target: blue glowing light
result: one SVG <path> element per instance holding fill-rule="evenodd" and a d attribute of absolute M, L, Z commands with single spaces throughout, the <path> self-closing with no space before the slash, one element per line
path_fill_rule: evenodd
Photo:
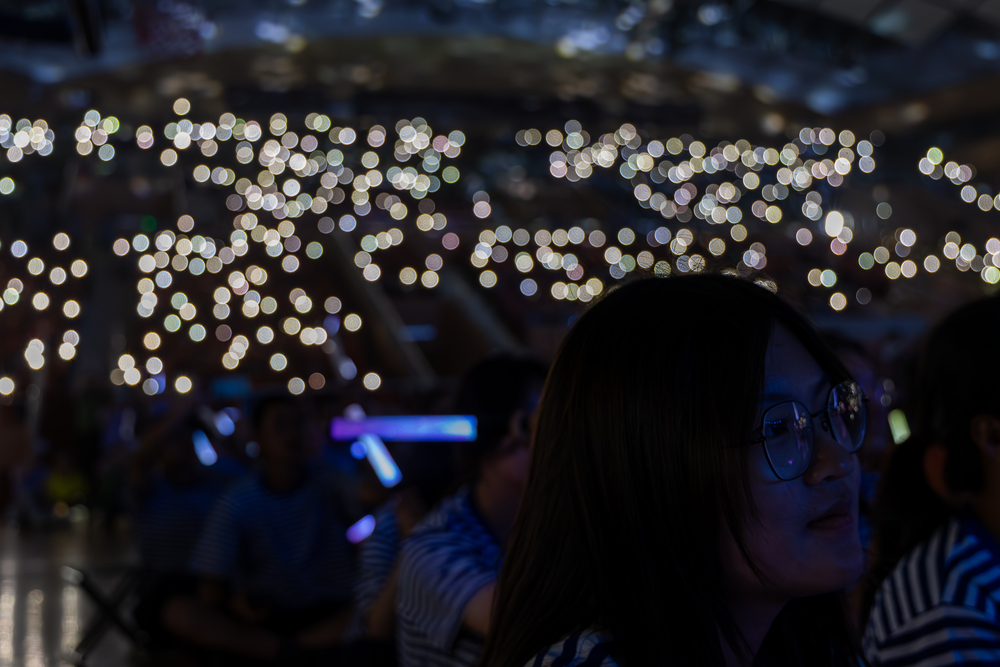
<path fill-rule="evenodd" d="M 376 522 L 373 516 L 367 515 L 348 528 L 346 535 L 349 542 L 356 544 L 369 537 L 375 529 Z"/>
<path fill-rule="evenodd" d="M 353 458 L 360 460 L 360 459 L 364 459 L 366 455 L 365 451 L 365 447 L 362 443 L 358 441 L 353 443 L 350 448 L 350 452 Z"/>
<path fill-rule="evenodd" d="M 408 416 L 378 417 L 354 419 L 350 418 L 334 418 L 331 424 L 331 438 L 336 441 L 352 440 L 366 434 L 376 435 L 385 441 L 396 442 L 453 442 L 474 441 L 477 436 L 477 419 L 471 416 L 454 415 L 452 416 Z"/>
<path fill-rule="evenodd" d="M 214 426 L 221 436 L 229 436 L 233 434 L 235 430 L 235 425 L 231 417 L 224 411 L 220 411 L 214 415 Z"/>
<path fill-rule="evenodd" d="M 364 434 L 359 437 L 359 441 L 363 444 L 367 458 L 383 486 L 390 488 L 399 484 L 402 478 L 401 472 L 380 438 L 376 435 Z"/>
<path fill-rule="evenodd" d="M 212 446 L 208 437 L 202 430 L 196 430 L 193 434 L 192 438 L 196 455 L 201 463 L 206 466 L 210 466 L 216 463 L 218 459 L 218 455 Z"/>

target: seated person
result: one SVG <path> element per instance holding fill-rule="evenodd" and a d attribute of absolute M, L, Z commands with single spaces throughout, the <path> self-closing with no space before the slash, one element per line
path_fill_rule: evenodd
<path fill-rule="evenodd" d="M 1000 329 L 1000 299 L 993 297 L 971 303 L 953 313 L 934 329 L 927 340 L 920 360 L 915 395 L 913 437 L 896 448 L 876 500 L 874 598 L 863 640 L 865 655 L 872 667 L 959 664 L 1000 665 L 1000 387 L 989 366 L 997 348 L 997 333 Z"/>
<path fill-rule="evenodd" d="M 263 469 L 234 484 L 215 506 L 191 558 L 191 569 L 202 577 L 198 596 L 173 599 L 164 614 L 165 623 L 176 635 L 197 646 L 227 654 L 267 662 L 302 654 L 305 649 L 336 645 L 350 616 L 349 606 L 353 576 L 353 555 L 345 536 L 346 524 L 339 518 L 335 491 L 327 480 L 310 472 L 302 429 L 303 413 L 290 396 L 276 396 L 262 400 L 252 416 Z"/>
<path fill-rule="evenodd" d="M 459 444 L 461 467 L 469 484 L 445 500 L 422 521 L 404 543 L 400 557 L 396 624 L 397 650 L 403 667 L 476 665 L 489 624 L 493 595 L 502 549 L 517 511 L 526 474 L 529 448 L 528 419 L 538 401 L 545 374 L 544 366 L 532 360 L 505 356 L 488 359 L 471 370 L 460 384 L 456 406 L 458 413 L 475 415 L 479 422 L 477 441 Z"/>
<path fill-rule="evenodd" d="M 358 575 L 354 593 L 354 616 L 349 633 L 350 639 L 391 643 L 394 637 L 395 621 L 395 608 L 398 579 L 398 558 L 402 542 L 426 514 L 450 491 L 454 491 L 454 477 L 448 454 L 440 444 L 420 443 L 418 451 L 412 449 L 399 460 L 405 486 L 374 513 L 375 529 L 359 546 Z"/>
<path fill-rule="evenodd" d="M 190 401 L 182 399 L 175 404 L 172 410 L 143 436 L 130 461 L 130 480 L 135 506 L 136 532 L 146 577 L 140 590 L 140 602 L 136 610 L 136 620 L 158 646 L 172 643 L 162 627 L 161 616 L 164 605 L 168 599 L 181 593 L 193 594 L 197 591 L 198 579 L 189 568 L 192 551 L 206 519 L 231 479 L 213 468 L 202 464 L 195 453 L 194 432 L 209 430 L 195 416 Z"/>
<path fill-rule="evenodd" d="M 865 403 L 860 388 L 803 317 L 772 292 L 737 277 L 696 274 L 671 278 L 638 279 L 612 290 L 580 317 L 565 338 L 548 377 L 537 415 L 527 483 L 503 562 L 489 636 L 480 664 L 491 667 L 590 667 L 671 665 L 857 667 L 844 591 L 860 577 L 865 562 L 858 535 L 859 450 L 865 435 Z"/>

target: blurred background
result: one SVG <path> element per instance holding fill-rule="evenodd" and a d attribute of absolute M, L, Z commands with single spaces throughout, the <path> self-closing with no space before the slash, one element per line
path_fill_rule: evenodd
<path fill-rule="evenodd" d="M 259 451 L 248 422 L 248 404 L 261 393 L 292 395 L 308 407 L 317 465 L 342 473 L 351 520 L 366 515 L 382 496 L 367 463 L 327 436 L 330 419 L 360 409 L 370 415 L 442 414 L 461 374 L 491 353 L 528 354 L 548 363 L 575 318 L 603 291 L 638 274 L 733 271 L 785 296 L 803 309 L 855 366 L 879 408 L 875 438 L 906 439 L 906 389 L 914 346 L 929 325 L 959 303 L 995 291 L 1000 278 L 1000 128 L 1000 0 L 402 0 L 0 0 L 0 513 L 0 665 L 98 664 L 133 665 L 136 642 L 114 624 L 114 610 L 126 606 L 128 574 L 140 564 L 131 478 L 144 437 L 181 405 L 199 418 L 193 449 L 200 465 L 235 471 L 252 468 Z M 103 619 L 106 631 L 78 652 L 87 630 Z"/>

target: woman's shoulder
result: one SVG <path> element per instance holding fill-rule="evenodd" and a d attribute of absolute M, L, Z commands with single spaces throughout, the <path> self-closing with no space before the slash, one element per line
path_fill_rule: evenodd
<path fill-rule="evenodd" d="M 974 517 L 954 517 L 903 558 L 879 586 L 862 643 L 871 665 L 890 661 L 900 664 L 916 664 L 903 659 L 935 652 L 949 652 L 961 646 L 991 651 L 989 664 L 997 664 L 992 658 L 1000 658 L 1000 589 L 996 574 L 1000 566 L 1000 545 Z M 979 643 L 973 647 L 970 638 Z"/>
<path fill-rule="evenodd" d="M 614 657 L 614 644 L 610 635 L 599 627 L 594 626 L 584 631 L 574 633 L 538 653 L 525 667 L 624 667 L 624 663 Z"/>

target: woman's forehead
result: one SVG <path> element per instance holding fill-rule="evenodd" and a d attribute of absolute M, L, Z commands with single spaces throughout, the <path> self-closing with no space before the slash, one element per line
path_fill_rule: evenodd
<path fill-rule="evenodd" d="M 819 364 L 798 339 L 785 328 L 780 326 L 776 327 L 769 344 L 766 362 L 765 395 L 770 396 L 791 396 L 805 398 L 820 392 L 829 385 L 829 379 Z"/>

